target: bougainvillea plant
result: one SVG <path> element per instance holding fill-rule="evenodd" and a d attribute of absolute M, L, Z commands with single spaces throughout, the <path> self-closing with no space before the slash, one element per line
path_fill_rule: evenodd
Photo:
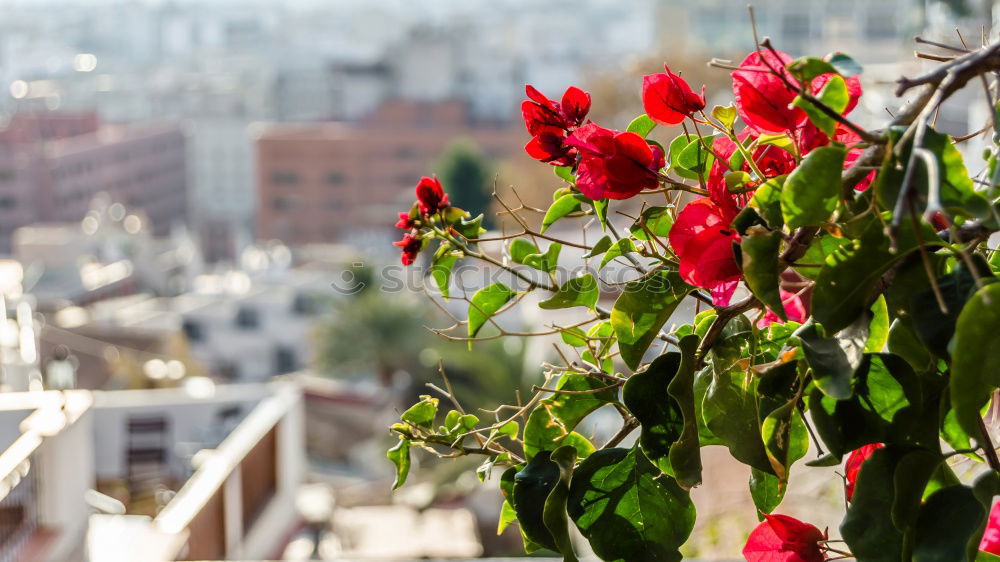
<path fill-rule="evenodd" d="M 547 547 L 574 561 L 573 524 L 599 557 L 610 560 L 678 560 L 697 517 L 689 492 L 702 481 L 701 447 L 719 444 L 752 470 L 748 490 L 762 523 L 749 533 L 743 553 L 750 561 L 817 561 L 853 556 L 860 560 L 980 560 L 1000 555 L 1000 514 L 991 504 L 1000 491 L 1000 463 L 983 417 L 1000 385 L 1000 253 L 988 247 L 990 235 L 1000 229 L 998 118 L 979 132 L 993 135 L 983 171 L 970 174 L 953 138 L 934 129 L 934 117 L 943 102 L 962 87 L 981 88 L 996 109 L 1000 44 L 973 49 L 946 45 L 940 66 L 919 77 L 900 79 L 897 94 L 911 97 L 881 129 L 865 130 L 850 119 L 861 95 L 860 68 L 847 54 L 794 58 L 777 50 L 766 39 L 738 65 L 713 63 L 731 70 L 734 104 L 707 109 L 705 97 L 671 70 L 645 77 L 640 88 L 645 112 L 620 132 L 588 121 L 590 95 L 572 87 L 556 102 L 529 86 L 523 108 L 530 157 L 553 166 L 562 182 L 537 231 L 500 197 L 496 198 L 524 232 L 486 238 L 477 218 L 452 206 L 437 180 L 421 179 L 414 208 L 400 216 L 402 263 L 411 265 L 426 248 L 431 276 L 447 298 L 450 272 L 458 260 L 478 260 L 510 274 L 511 283 L 495 283 L 475 291 L 463 322 L 470 344 L 487 324 L 508 336 L 494 317 L 536 292 L 543 310 L 572 309 L 581 315 L 580 323 L 552 328 L 568 350 L 563 364 L 545 364 L 544 381 L 529 400 L 496 408 L 486 422 L 464 410 L 447 389 L 438 389 L 455 407 L 439 413 L 439 397 L 424 396 L 391 428 L 400 440 L 389 452 L 401 486 L 409 471 L 411 446 L 446 456 L 484 455 L 481 478 L 497 472 L 504 500 L 500 527 L 517 521 L 528 552 Z M 824 530 L 780 513 L 783 496 L 794 470 L 841 465 L 846 511 L 838 530 Z M 559 280 L 555 273 L 564 246 L 578 248 L 605 264 L 626 260 L 636 275 L 621 286 L 604 285 L 592 272 Z M 607 405 L 622 416 L 606 443 L 594 443 L 576 431 L 587 416 Z M 598 221 L 607 234 L 594 244 L 556 238 L 544 231 L 555 222 Z M 645 202 L 623 235 L 608 218 L 610 208 L 639 195 Z M 695 299 L 702 309 L 688 325 L 668 321 L 684 299 Z M 685 126 L 666 147 L 648 138 L 656 126 Z M 953 460 L 972 459 L 982 468 L 956 475 Z M 486 241 L 503 246 L 502 255 L 483 249 Z M 602 295 L 615 301 L 610 310 L 600 304 Z"/>

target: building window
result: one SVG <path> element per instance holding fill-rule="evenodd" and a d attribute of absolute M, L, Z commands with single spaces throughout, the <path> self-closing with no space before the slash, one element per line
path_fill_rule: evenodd
<path fill-rule="evenodd" d="M 276 185 L 295 185 L 299 183 L 300 179 L 297 172 L 289 170 L 278 170 L 273 172 L 271 178 L 272 183 Z"/>
<path fill-rule="evenodd" d="M 274 360 L 275 374 L 282 374 L 294 371 L 297 367 L 296 354 L 294 350 L 286 346 L 276 346 L 274 354 Z"/>
<path fill-rule="evenodd" d="M 334 171 L 327 174 L 326 180 L 328 184 L 333 186 L 337 186 L 341 185 L 346 182 L 346 175 L 341 172 Z"/>
<path fill-rule="evenodd" d="M 292 312 L 297 315 L 304 316 L 309 316 L 317 314 L 320 309 L 320 303 L 318 298 L 313 295 L 299 293 L 295 295 L 292 304 Z"/>
<path fill-rule="evenodd" d="M 254 330 L 259 328 L 260 323 L 258 311 L 254 308 L 245 306 L 239 309 L 236 316 L 236 326 L 244 330 Z"/>
<path fill-rule="evenodd" d="M 14 170 L 8 169 L 0 169 L 0 181 L 6 182 L 12 180 L 16 177 Z"/>
<path fill-rule="evenodd" d="M 201 323 L 193 320 L 184 320 L 182 324 L 182 328 L 188 340 L 192 342 L 199 342 L 204 341 L 205 338 L 204 329 Z"/>
<path fill-rule="evenodd" d="M 288 198 L 274 198 L 272 204 L 274 209 L 280 211 L 292 210 L 295 206 L 293 200 Z"/>

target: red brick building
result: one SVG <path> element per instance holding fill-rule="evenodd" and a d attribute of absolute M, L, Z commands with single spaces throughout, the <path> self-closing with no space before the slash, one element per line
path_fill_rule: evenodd
<path fill-rule="evenodd" d="M 395 213 L 408 207 L 413 201 L 413 187 L 421 175 L 431 174 L 431 165 L 454 139 L 465 138 L 475 143 L 491 159 L 500 160 L 520 150 L 526 139 L 523 129 L 515 125 L 474 123 L 469 118 L 464 104 L 458 102 L 436 103 L 394 102 L 384 105 L 368 118 L 356 124 L 334 122 L 266 125 L 256 132 L 255 144 L 257 167 L 257 236 L 261 239 L 275 238 L 292 245 L 350 240 L 354 236 L 380 232 L 384 236 L 394 221 Z"/>

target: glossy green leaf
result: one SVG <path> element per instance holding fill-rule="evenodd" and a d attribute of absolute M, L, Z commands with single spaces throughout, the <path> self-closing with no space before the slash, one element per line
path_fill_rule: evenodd
<path fill-rule="evenodd" d="M 433 257 L 431 269 L 431 275 L 443 298 L 447 300 L 450 295 L 450 279 L 452 269 L 458 258 L 455 254 L 451 253 L 450 246 L 442 244 Z"/>
<path fill-rule="evenodd" d="M 849 238 L 839 238 L 822 233 L 814 237 L 807 248 L 805 255 L 797 261 L 793 266 L 796 272 L 805 277 L 812 280 L 816 280 L 827 257 L 831 255 L 842 246 L 851 242 Z"/>
<path fill-rule="evenodd" d="M 664 239 L 668 236 L 673 223 L 672 207 L 664 206 L 655 206 L 644 209 L 639 219 L 630 228 L 630 232 L 635 239 L 640 240 L 649 240 L 649 234 Z"/>
<path fill-rule="evenodd" d="M 616 400 L 616 393 L 613 389 L 601 392 L 575 395 L 569 394 L 554 394 L 541 400 L 531 412 L 525 425 L 523 438 L 525 454 L 530 459 L 541 451 L 552 451 L 561 445 L 563 440 L 576 426 L 583 419 L 597 408 Z M 571 391 L 588 391 L 606 387 L 609 383 L 603 380 L 583 375 L 563 375 L 556 385 L 557 389 Z"/>
<path fill-rule="evenodd" d="M 975 278 L 965 264 L 960 262 L 951 272 L 936 279 L 937 291 L 932 288 L 924 275 L 921 286 L 927 288 L 912 295 L 908 312 L 913 320 L 912 326 L 919 337 L 930 351 L 941 358 L 949 358 L 948 346 L 952 339 L 960 312 L 976 290 Z M 987 265 L 976 255 L 973 262 L 977 265 L 977 272 L 982 282 L 991 282 L 995 281 Z M 938 302 L 938 295 L 946 305 L 947 311 L 942 311 Z"/>
<path fill-rule="evenodd" d="M 671 142 L 668 149 L 670 169 L 679 176 L 686 179 L 697 179 L 699 176 L 683 167 L 679 163 L 679 157 L 682 152 L 691 142 L 691 140 L 697 138 L 693 135 L 681 134 Z"/>
<path fill-rule="evenodd" d="M 642 114 L 632 120 L 626 129 L 626 132 L 630 132 L 635 133 L 644 138 L 648 136 L 656 126 L 655 122 L 645 114 Z"/>
<path fill-rule="evenodd" d="M 843 146 L 829 145 L 812 150 L 794 171 L 789 174 L 781 190 L 781 204 L 784 221 L 789 228 L 797 228 L 803 226 L 818 225 L 828 220 L 835 209 L 840 198 L 841 186 L 840 178 L 846 152 Z"/>
<path fill-rule="evenodd" d="M 669 457 L 671 446 L 680 439 L 685 424 L 684 415 L 680 404 L 668 394 L 668 386 L 675 376 L 681 363 L 681 354 L 676 352 L 668 352 L 654 359 L 645 370 L 629 377 L 622 390 L 622 401 L 640 424 L 639 446 L 647 458 L 665 473 L 673 475 Z"/>
<path fill-rule="evenodd" d="M 582 201 L 587 200 L 578 194 L 567 194 L 561 196 L 552 203 L 546 212 L 543 218 L 540 232 L 544 233 L 553 223 L 571 213 L 582 211 Z"/>
<path fill-rule="evenodd" d="M 815 97 L 822 104 L 839 114 L 843 113 L 849 101 L 849 96 L 845 79 L 835 75 L 829 79 L 822 89 Z M 828 136 L 832 138 L 838 125 L 837 121 L 822 111 L 812 102 L 796 95 L 793 105 L 803 110 L 814 125 Z"/>
<path fill-rule="evenodd" d="M 991 283 L 977 291 L 964 307 L 957 320 L 954 339 L 953 358 L 950 386 L 952 406 L 959 424 L 968 435 L 978 435 L 980 412 L 989 399 L 991 392 L 1000 386 L 1000 354 L 996 351 L 997 338 L 1000 333 L 1000 283 Z"/>
<path fill-rule="evenodd" d="M 628 283 L 614 305 L 610 319 L 619 343 L 622 358 L 630 368 L 637 369 L 645 352 L 664 324 L 691 289 L 687 284 L 683 282 L 677 272 L 661 269 L 637 281 Z"/>
<path fill-rule="evenodd" d="M 790 467 L 796 461 L 804 457 L 808 449 L 808 431 L 796 407 L 797 399 L 792 399 L 768 414 L 761 422 L 761 433 L 766 452 L 776 475 L 780 480 L 787 481 Z"/>
<path fill-rule="evenodd" d="M 740 242 L 744 279 L 753 294 L 783 321 L 788 321 L 782 302 L 779 290 L 780 274 L 783 267 L 779 265 L 779 251 L 782 239 L 782 233 L 778 231 L 771 232 L 761 227 L 751 227 L 747 233 Z"/>
<path fill-rule="evenodd" d="M 594 213 L 602 227 L 602 230 L 607 230 L 607 226 L 608 220 L 607 216 L 609 204 L 609 199 L 600 199 L 602 200 L 591 201 L 591 205 Z"/>
<path fill-rule="evenodd" d="M 561 329 L 560 334 L 563 342 L 573 347 L 586 347 L 587 343 L 586 334 L 580 328 L 574 327 Z"/>
<path fill-rule="evenodd" d="M 872 318 L 869 324 L 868 337 L 865 343 L 864 353 L 877 353 L 881 352 L 888 342 L 890 322 L 886 301 L 883 295 L 880 295 L 870 309 L 872 313 Z"/>
<path fill-rule="evenodd" d="M 468 337 L 475 337 L 486 322 L 507 303 L 515 297 L 516 293 L 505 285 L 497 283 L 476 291 L 472 298 L 468 313 Z"/>
<path fill-rule="evenodd" d="M 865 345 L 868 338 L 871 314 L 861 316 L 852 324 L 830 339 L 819 336 L 815 325 L 807 324 L 795 334 L 800 338 L 804 356 L 813 373 L 813 379 L 817 387 L 830 397 L 841 401 L 851 397 L 854 375 L 862 363 Z"/>
<path fill-rule="evenodd" d="M 561 243 L 554 243 L 550 244 L 546 252 L 542 253 L 534 244 L 523 238 L 515 238 L 511 242 L 508 250 L 512 261 L 516 263 L 526 265 L 535 269 L 551 273 L 554 271 L 558 264 L 558 256 L 562 247 Z"/>
<path fill-rule="evenodd" d="M 804 82 L 810 82 L 820 75 L 839 72 L 829 61 L 814 57 L 800 57 L 787 65 L 788 70 L 798 79 Z"/>
<path fill-rule="evenodd" d="M 570 184 L 574 184 L 575 180 L 571 166 L 555 166 L 553 169 L 556 176 Z"/>
<path fill-rule="evenodd" d="M 420 401 L 412 406 L 400 415 L 403 421 L 419 427 L 430 428 L 433 424 L 437 411 L 439 399 L 428 395 L 420 395 Z"/>
<path fill-rule="evenodd" d="M 715 139 L 709 135 L 705 137 L 694 137 L 680 153 L 675 161 L 675 165 L 692 173 L 699 177 L 707 176 L 714 160 L 714 156 L 706 147 L 711 148 Z"/>
<path fill-rule="evenodd" d="M 840 531 L 850 550 L 858 559 L 875 562 L 898 562 L 902 559 L 903 545 L 903 534 L 893 524 L 891 516 L 894 497 L 893 478 L 899 455 L 887 449 L 879 449 L 862 466 L 856 482 L 852 501 L 840 526 Z"/>
<path fill-rule="evenodd" d="M 544 520 L 544 512 L 546 501 L 560 478 L 559 465 L 550 459 L 550 451 L 542 451 L 529 461 L 524 467 L 515 474 L 512 495 L 514 509 L 522 532 L 527 539 L 546 548 L 559 551 L 553 536 L 546 526 Z"/>
<path fill-rule="evenodd" d="M 572 278 L 561 285 L 556 293 L 548 299 L 540 302 L 538 306 L 543 309 L 558 309 L 582 306 L 593 309 L 601 295 L 597 280 L 592 274 L 586 274 L 581 276 Z"/>
<path fill-rule="evenodd" d="M 612 245 L 607 251 L 601 261 L 599 269 L 603 269 L 608 263 L 617 258 L 632 253 L 636 253 L 637 251 L 634 244 L 630 238 L 622 238 Z"/>
<path fill-rule="evenodd" d="M 578 560 L 575 554 L 569 532 L 569 526 L 567 514 L 567 500 L 569 493 L 569 487 L 577 454 L 576 449 L 569 446 L 562 446 L 552 452 L 550 459 L 558 466 L 559 478 L 545 500 L 543 511 L 543 522 L 553 539 L 557 551 L 563 555 L 564 562 L 574 562 Z"/>
<path fill-rule="evenodd" d="M 586 258 L 594 257 L 607 251 L 613 245 L 613 241 L 610 235 L 605 235 L 592 247 L 590 251 L 586 253 L 583 257 Z"/>
<path fill-rule="evenodd" d="M 690 489 L 702 483 L 702 463 L 700 451 L 698 416 L 695 404 L 694 383 L 696 364 L 696 353 L 699 342 L 699 337 L 689 335 L 678 341 L 681 359 L 675 375 L 667 387 L 668 394 L 679 406 L 684 419 L 680 436 L 670 447 L 669 460 L 673 475 L 679 486 L 685 489 Z"/>
<path fill-rule="evenodd" d="M 787 488 L 787 484 L 773 474 L 761 471 L 755 468 L 751 468 L 751 476 L 749 482 L 749 486 L 752 498 L 757 511 L 763 514 L 770 514 L 781 502 Z"/>
<path fill-rule="evenodd" d="M 781 194 L 783 186 L 786 180 L 786 176 L 780 176 L 768 180 L 759 186 L 754 192 L 750 202 L 750 206 L 756 209 L 761 217 L 772 230 L 780 230 L 784 225 L 784 220 L 781 209 Z"/>
<path fill-rule="evenodd" d="M 959 485 L 941 489 L 931 495 L 919 509 L 914 530 L 913 562 L 952 562 L 966 559 L 967 546 L 984 520 L 987 512 L 969 487 Z"/>
<path fill-rule="evenodd" d="M 680 561 L 682 557 L 678 549 L 687 539 L 694 525 L 695 509 L 687 491 L 680 488 L 672 478 L 665 476 L 636 449 L 613 448 L 596 452 L 579 464 L 572 480 L 568 502 L 568 512 L 597 555 L 604 560 Z"/>
<path fill-rule="evenodd" d="M 463 237 L 469 240 L 473 240 L 479 237 L 479 236 L 486 231 L 481 226 L 484 216 L 481 214 L 474 218 L 462 217 L 459 221 L 452 223 L 452 227 Z"/>
<path fill-rule="evenodd" d="M 732 129 L 738 114 L 735 106 L 731 104 L 728 106 L 720 106 L 718 105 L 713 108 L 711 112 L 712 117 L 719 121 L 725 128 Z"/>
<path fill-rule="evenodd" d="M 761 471 L 773 473 L 773 469 L 765 451 L 759 425 L 756 395 L 757 379 L 740 370 L 726 370 L 710 373 L 711 380 L 701 404 L 701 410 L 706 426 L 721 443 L 728 448 L 731 455 L 737 460 Z"/>
<path fill-rule="evenodd" d="M 410 449 L 410 440 L 401 437 L 397 444 L 388 450 L 386 454 L 387 458 L 394 464 L 396 469 L 395 476 L 392 486 L 393 490 L 397 489 L 405 483 L 411 466 Z"/>

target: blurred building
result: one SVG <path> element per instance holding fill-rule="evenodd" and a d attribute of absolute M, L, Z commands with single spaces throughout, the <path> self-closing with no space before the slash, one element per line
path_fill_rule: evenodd
<path fill-rule="evenodd" d="M 333 122 L 261 125 L 255 136 L 257 164 L 257 235 L 259 239 L 277 239 L 292 246 L 336 241 L 354 243 L 362 247 L 369 245 L 372 237 L 384 243 L 396 213 L 409 208 L 413 199 L 413 189 L 420 176 L 432 173 L 431 164 L 456 137 L 467 137 L 478 145 L 488 157 L 499 160 L 518 151 L 525 140 L 521 127 L 476 122 L 471 118 L 464 103 L 458 102 L 423 103 L 398 101 L 384 104 L 367 118 L 356 124 Z"/>
<path fill-rule="evenodd" d="M 90 560 L 106 562 L 219 559 L 232 558 L 260 559 L 275 558 L 300 523 L 295 510 L 295 493 L 304 477 L 303 416 L 301 392 L 288 382 L 263 385 L 216 386 L 204 379 L 193 379 L 185 387 L 167 390 L 100 392 L 74 391 L 0 394 L 0 560 L 14 562 L 20 560 L 66 562 Z"/>
<path fill-rule="evenodd" d="M 124 126 L 100 125 L 94 115 L 64 116 L 54 112 L 23 116 L 17 115 L 0 134 L 0 252 L 10 252 L 11 236 L 16 228 L 37 222 L 78 220 L 86 214 L 91 201 L 97 193 L 106 192 L 114 200 L 144 212 L 155 234 L 166 234 L 174 223 L 184 223 L 187 210 L 184 137 L 178 125 L 152 123 Z"/>

